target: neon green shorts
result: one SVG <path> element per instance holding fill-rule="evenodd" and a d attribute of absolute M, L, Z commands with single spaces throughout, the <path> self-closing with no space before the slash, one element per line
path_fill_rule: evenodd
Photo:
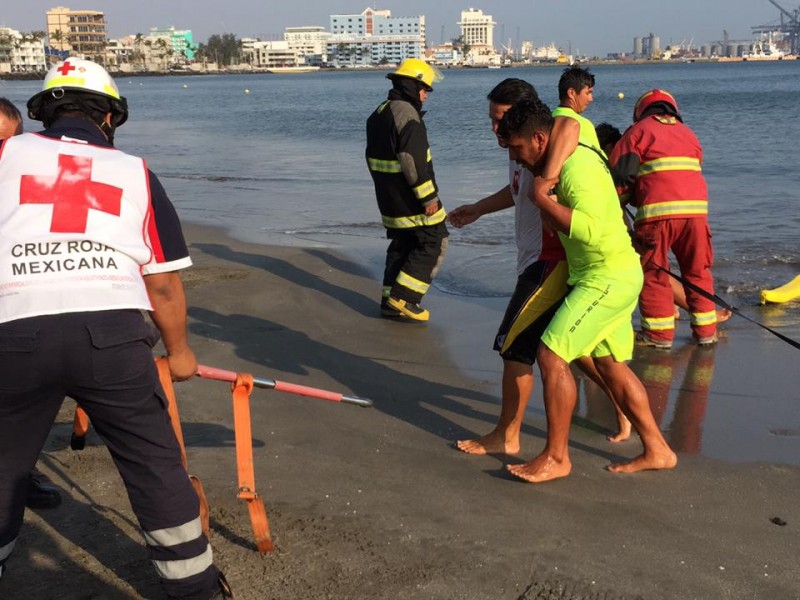
<path fill-rule="evenodd" d="M 632 317 L 642 285 L 642 271 L 638 270 L 628 274 L 627 278 L 601 282 L 579 282 L 568 294 L 540 340 L 561 358 L 569 363 L 581 356 L 601 357 L 612 355 L 617 362 L 629 361 L 633 356 L 634 338 Z"/>

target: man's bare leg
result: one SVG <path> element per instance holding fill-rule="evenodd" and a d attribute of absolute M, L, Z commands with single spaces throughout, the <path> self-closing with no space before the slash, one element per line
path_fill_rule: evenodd
<path fill-rule="evenodd" d="M 617 422 L 617 433 L 607 436 L 608 440 L 615 443 L 626 440 L 630 437 L 631 429 L 631 424 L 615 399 L 610 389 L 600 375 L 591 357 L 580 357 L 575 362 L 580 369 L 596 384 L 600 387 L 611 401 L 615 409 Z"/>
<path fill-rule="evenodd" d="M 460 440 L 456 444 L 459 449 L 469 454 L 517 454 L 520 449 L 520 433 L 525 411 L 534 383 L 532 365 L 504 359 L 503 364 L 502 393 L 502 404 L 500 416 L 496 427 L 489 433 L 479 438 L 467 440 Z"/>
<path fill-rule="evenodd" d="M 669 277 L 670 285 L 673 292 L 673 299 L 675 307 L 675 317 L 676 319 L 680 317 L 680 308 L 684 309 L 686 312 L 690 312 L 684 288 L 682 284 L 672 277 Z M 716 308 L 717 324 L 722 323 L 730 319 L 732 313 L 729 309 L 721 308 Z"/>
<path fill-rule="evenodd" d="M 565 477 L 571 472 L 571 464 L 568 453 L 568 444 L 571 420 L 577 398 L 577 388 L 568 364 L 542 343 L 537 355 L 542 378 L 544 401 L 547 418 L 547 442 L 542 452 L 528 463 L 506 466 L 507 470 L 512 474 L 529 482 L 537 483 Z"/>
<path fill-rule="evenodd" d="M 671 469 L 677 464 L 677 456 L 668 445 L 661 433 L 651 411 L 645 388 L 641 382 L 625 363 L 615 361 L 612 356 L 594 359 L 596 366 L 640 437 L 644 447 L 643 453 L 629 462 L 609 465 L 608 470 L 615 473 L 631 473 L 644 470 Z"/>

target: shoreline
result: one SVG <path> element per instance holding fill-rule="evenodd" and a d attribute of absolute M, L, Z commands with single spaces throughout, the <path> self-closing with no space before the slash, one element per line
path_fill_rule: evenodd
<path fill-rule="evenodd" d="M 272 598 L 414 600 L 510 598 L 576 600 L 654 600 L 684 598 L 794 598 L 800 588 L 797 568 L 800 466 L 767 461 L 738 464 L 709 459 L 683 449 L 676 470 L 623 476 L 605 471 L 608 462 L 639 454 L 639 441 L 611 445 L 596 429 L 574 424 L 571 443 L 572 475 L 556 482 L 533 486 L 508 477 L 503 465 L 529 459 L 544 442 L 539 380 L 524 427 L 521 456 L 468 456 L 452 448 L 452 441 L 487 431 L 497 418 L 500 365 L 484 332 L 495 329 L 502 299 L 488 303 L 436 293 L 425 299 L 434 317 L 428 325 L 398 323 L 377 317 L 380 263 L 372 253 L 349 254 L 347 248 L 325 246 L 269 246 L 236 241 L 219 228 L 183 223 L 195 266 L 186 272 L 190 341 L 202 363 L 370 398 L 375 408 L 364 409 L 257 389 L 251 399 L 257 490 L 264 496 L 276 550 L 263 558 L 254 551 L 246 507 L 235 498 L 236 478 L 229 390 L 226 385 L 197 379 L 176 386 L 191 471 L 202 480 L 210 503 L 214 555 L 240 600 Z M 66 402 L 47 443 L 40 466 L 66 496 L 60 509 L 26 513 L 25 527 L 0 587 L 0 598 L 51 598 L 53 588 L 68 598 L 162 599 L 113 465 L 93 431 L 83 452 L 70 451 L 71 403 Z M 761 418 L 777 394 L 797 394 L 791 378 L 796 360 L 771 341 L 738 324 L 716 351 L 716 371 L 704 411 L 722 410 L 734 419 L 737 399 L 749 394 L 760 412 L 742 418 Z M 680 348 L 673 353 L 650 354 L 652 360 L 683 361 Z M 796 424 L 796 408 L 783 418 L 787 429 Z M 677 394 L 687 385 L 679 380 L 668 384 Z M 727 444 L 747 446 L 748 440 L 728 439 Z M 797 438 L 789 437 L 787 448 L 797 450 Z M 697 396 L 686 407 L 698 409 Z"/>
<path fill-rule="evenodd" d="M 762 63 L 770 64 L 800 61 L 800 56 L 788 55 L 778 59 L 765 59 L 740 57 L 694 58 L 662 60 L 644 59 L 618 60 L 595 60 L 575 61 L 575 64 L 587 67 L 608 66 L 667 65 L 699 63 L 697 64 Z M 112 78 L 137 77 L 147 77 L 219 75 L 267 75 L 310 74 L 308 73 L 275 73 L 265 68 L 234 69 L 230 68 L 201 70 L 181 69 L 158 71 L 108 71 Z M 540 61 L 528 63 L 515 63 L 508 65 L 490 67 L 479 65 L 435 65 L 442 70 L 479 69 L 538 68 L 565 68 L 570 63 L 553 61 Z M 323 67 L 312 73 L 341 73 L 371 71 L 388 71 L 395 67 L 377 66 L 349 67 Z M 28 73 L 0 73 L 0 81 L 15 81 L 40 80 L 44 78 L 46 71 Z"/>

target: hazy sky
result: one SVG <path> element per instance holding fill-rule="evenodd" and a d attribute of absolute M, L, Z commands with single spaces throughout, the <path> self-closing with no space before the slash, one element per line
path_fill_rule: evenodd
<path fill-rule="evenodd" d="M 495 45 L 529 39 L 537 46 L 555 43 L 565 50 L 601 56 L 609 52 L 631 50 L 634 36 L 660 35 L 662 47 L 694 39 L 695 45 L 722 39 L 724 28 L 732 40 L 751 40 L 751 26 L 779 22 L 779 11 L 766 0 L 672 0 L 665 2 L 638 0 L 502 0 L 467 3 L 462 0 L 385 0 L 371 5 L 375 9 L 391 9 L 393 16 L 426 16 L 428 42 L 437 43 L 458 36 L 460 11 L 472 6 L 492 15 L 497 24 L 495 31 Z M 319 25 L 329 29 L 329 14 L 361 13 L 369 5 L 363 0 L 86 0 L 79 1 L 2 0 L 0 4 L 0 25 L 24 31 L 45 29 L 45 11 L 60 4 L 75 9 L 88 9 L 104 11 L 112 38 L 138 33 L 147 33 L 151 27 L 174 26 L 179 29 L 192 29 L 196 41 L 204 41 L 213 33 L 233 33 L 240 37 L 259 37 L 263 39 L 281 39 L 286 26 Z M 777 0 L 787 11 L 796 8 L 798 0 Z"/>

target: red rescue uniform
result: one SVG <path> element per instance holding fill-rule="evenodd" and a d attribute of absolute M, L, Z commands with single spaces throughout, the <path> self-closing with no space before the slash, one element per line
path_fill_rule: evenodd
<path fill-rule="evenodd" d="M 634 226 L 634 243 L 640 254 L 644 273 L 644 283 L 640 298 L 640 308 L 643 329 L 652 340 L 671 342 L 674 337 L 675 324 L 673 298 L 668 274 L 659 268 L 669 269 L 669 251 L 675 255 L 682 277 L 710 294 L 714 293 L 712 272 L 713 252 L 707 216 L 708 212 L 707 186 L 702 174 L 703 150 L 695 134 L 676 117 L 664 115 L 650 115 L 636 122 L 627 130 L 612 152 L 610 159 L 622 200 L 630 203 L 637 208 Z M 716 313 L 714 303 L 687 286 L 686 295 L 693 333 L 698 340 L 708 339 L 716 334 Z"/>

